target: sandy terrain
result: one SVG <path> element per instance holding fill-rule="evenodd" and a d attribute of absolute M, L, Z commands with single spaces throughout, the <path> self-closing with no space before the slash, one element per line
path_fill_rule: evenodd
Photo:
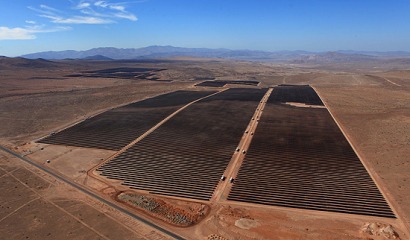
<path fill-rule="evenodd" d="M 164 236 L 148 227 L 123 216 L 111 209 L 98 203 L 70 187 L 36 170 L 7 154 L 2 152 L 0 156 L 0 178 L 2 194 L 0 196 L 0 234 L 3 239 L 63 239 L 67 238 L 74 239 L 168 239 Z"/>
<path fill-rule="evenodd" d="M 410 162 L 409 158 L 410 154 L 410 92 L 400 88 L 394 89 L 375 87 L 360 87 L 356 88 L 338 87 L 337 88 L 327 87 L 322 88 L 317 86 L 318 91 L 328 104 L 330 110 L 338 120 L 347 135 L 371 172 L 373 172 L 376 180 L 390 202 L 396 208 L 396 212 L 409 226 L 410 209 L 408 203 L 410 200 L 409 175 Z"/>
<path fill-rule="evenodd" d="M 392 225 L 401 239 L 409 239 L 410 221 L 410 166 L 410 70 L 375 69 L 371 66 L 292 66 L 228 61 L 180 59 L 174 62 L 142 63 L 114 63 L 120 66 L 156 67 L 168 69 L 155 74 L 162 80 L 173 80 L 173 82 L 99 78 L 73 78 L 64 76 L 90 69 L 105 69 L 106 63 L 75 64 L 66 62 L 53 68 L 24 68 L 12 66 L 1 66 L 0 91 L 0 144 L 11 148 L 77 182 L 91 186 L 98 190 L 111 194 L 106 185 L 87 178 L 86 171 L 115 153 L 108 151 L 32 143 L 37 139 L 104 110 L 174 90 L 194 88 L 196 78 L 215 78 L 221 80 L 259 80 L 262 87 L 285 83 L 309 84 L 313 85 L 345 133 L 399 218 L 393 219 L 303 210 L 221 201 L 210 204 L 210 212 L 204 220 L 191 227 L 180 228 L 144 214 L 139 214 L 189 239 L 390 239 L 394 238 L 372 235 L 362 229 L 366 223 L 381 223 L 387 226 Z M 160 233 L 105 206 L 48 176 L 29 167 L 9 155 L 0 153 L 0 179 L 2 186 L 0 217 L 0 235 L 10 239 L 19 239 L 27 237 L 31 239 L 59 238 L 82 239 L 164 239 Z"/>

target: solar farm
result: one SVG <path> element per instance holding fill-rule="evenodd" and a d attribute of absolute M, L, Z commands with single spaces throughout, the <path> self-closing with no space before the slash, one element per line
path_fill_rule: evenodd
<path fill-rule="evenodd" d="M 395 215 L 352 147 L 313 88 L 307 85 L 278 85 L 268 95 L 268 89 L 254 88 L 233 88 L 220 91 L 176 91 L 113 109 L 86 120 L 78 124 L 42 139 L 41 143 L 113 150 L 119 152 L 95 169 L 94 174 L 110 183 L 113 179 L 133 191 L 147 192 L 152 195 L 180 199 L 209 202 L 214 195 L 217 187 L 228 181 L 228 196 L 219 200 L 230 202 L 313 210 L 394 218 Z M 227 168 L 232 164 L 235 154 L 242 154 L 243 159 L 238 172 L 227 174 Z M 249 149 L 240 152 L 238 147 L 245 138 L 251 138 Z M 252 121 L 258 121 L 255 132 L 249 133 L 247 129 Z M 264 97 L 269 97 L 262 110 L 258 108 Z M 155 126 L 151 132 L 138 141 L 134 141 Z M 256 120 L 254 116 L 258 110 L 262 116 Z M 158 124 L 172 114 L 164 123 Z"/>
<path fill-rule="evenodd" d="M 260 82 L 259 81 L 249 80 L 229 80 L 231 81 L 225 80 L 208 80 L 206 81 L 205 81 L 195 85 L 195 86 L 206 87 L 223 87 L 227 85 L 227 84 L 242 85 L 254 86 L 258 86 Z"/>
<path fill-rule="evenodd" d="M 204 200 L 209 200 L 218 182 L 230 160 L 255 109 L 266 90 L 252 89 L 230 89 L 202 100 L 192 105 L 168 121 L 151 134 L 117 157 L 98 169 L 103 176 L 124 181 L 123 184 L 129 186 L 134 189 L 145 190 L 151 193 Z"/>
<path fill-rule="evenodd" d="M 363 165 L 327 110 L 323 107 L 323 103 L 311 87 L 305 86 L 277 86 L 272 92 L 258 126 L 244 162 L 240 170 L 228 199 L 230 200 L 278 206 L 326 211 L 361 214 L 385 217 L 395 217 L 393 213 Z M 284 103 L 295 102 L 315 106 L 313 107 L 295 107 Z"/>
<path fill-rule="evenodd" d="M 74 126 L 40 140 L 41 143 L 56 144 L 82 147 L 106 149 L 111 150 L 119 150 L 124 147 L 144 133 L 156 124 L 169 115 L 184 105 L 190 102 L 215 92 L 209 91 L 178 91 L 166 94 L 114 109 L 108 111 L 86 120 Z"/>

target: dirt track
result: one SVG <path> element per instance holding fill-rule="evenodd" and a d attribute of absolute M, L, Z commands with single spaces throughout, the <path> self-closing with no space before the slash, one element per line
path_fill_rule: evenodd
<path fill-rule="evenodd" d="M 233 184 L 229 181 L 231 177 L 235 180 L 239 170 L 243 162 L 256 129 L 260 118 L 263 112 L 266 102 L 270 95 L 273 89 L 269 89 L 263 97 L 260 102 L 249 124 L 246 128 L 245 133 L 240 142 L 230 162 L 226 168 L 224 175 L 226 178 L 226 180 L 220 182 L 215 190 L 211 201 L 218 202 L 222 200 L 226 200 Z"/>

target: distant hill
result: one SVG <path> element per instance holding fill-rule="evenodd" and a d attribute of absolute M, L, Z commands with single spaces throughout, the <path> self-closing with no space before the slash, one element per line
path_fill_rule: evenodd
<path fill-rule="evenodd" d="M 151 47 L 137 48 L 115 48 L 111 47 L 95 48 L 89 50 L 83 51 L 76 51 L 72 50 L 62 51 L 54 51 L 42 52 L 24 55 L 22 57 L 26 58 L 35 59 L 39 58 L 50 59 L 81 59 L 89 57 L 98 55 L 113 59 L 127 59 L 150 58 L 161 57 L 184 56 L 198 56 L 213 57 L 218 56 L 230 50 L 216 49 L 187 48 L 183 48 L 168 46 L 149 46 Z"/>
<path fill-rule="evenodd" d="M 410 57 L 410 52 L 402 51 L 389 51 L 385 52 L 371 51 L 361 51 L 343 50 L 339 50 L 338 53 L 349 54 L 358 54 L 374 56 L 380 57 L 384 57 L 389 58 L 389 57 L 394 58 L 406 58 Z"/>
<path fill-rule="evenodd" d="M 101 55 L 96 55 L 92 56 L 89 56 L 82 59 L 87 60 L 94 60 L 103 61 L 107 61 L 114 60 L 114 59 Z"/>
<path fill-rule="evenodd" d="M 316 63 L 320 64 L 329 63 L 350 62 L 366 62 L 382 60 L 377 56 L 374 56 L 361 54 L 351 53 L 329 52 L 325 52 L 327 53 L 315 54 L 306 54 L 299 57 L 299 58 L 292 61 L 294 63 L 299 63 L 301 64 L 306 63 L 310 63 L 314 64 Z"/>
<path fill-rule="evenodd" d="M 212 58 L 240 59 L 245 60 L 277 61 L 284 61 L 293 60 L 303 54 L 310 53 L 303 51 L 285 51 L 271 52 L 265 51 L 243 50 L 218 49 L 200 48 L 185 48 L 169 46 L 148 46 L 150 47 L 138 48 L 115 48 L 111 47 L 95 48 L 89 50 L 83 51 L 65 50 L 67 51 L 51 51 L 28 54 L 22 56 L 23 58 L 36 59 L 40 58 L 47 59 L 92 59 L 97 56 L 101 56 L 115 60 L 140 59 L 170 58 L 173 57 L 189 57 Z"/>
<path fill-rule="evenodd" d="M 62 65 L 62 63 L 59 63 L 43 59 L 28 59 L 20 57 L 13 58 L 5 57 L 0 57 L 0 68 L 4 69 L 7 68 L 51 68 L 58 67 Z"/>
<path fill-rule="evenodd" d="M 410 58 L 410 52 L 375 52 L 353 51 L 347 50 L 331 52 L 284 51 L 279 51 L 273 52 L 265 51 L 243 50 L 218 49 L 200 48 L 187 48 L 168 46 L 151 46 L 142 48 L 115 48 L 111 47 L 95 48 L 84 51 L 76 51 L 72 50 L 62 51 L 52 51 L 35 53 L 24 55 L 21 57 L 32 59 L 77 59 L 100 60 L 118 60 L 141 59 L 152 59 L 178 57 L 222 58 L 229 59 L 250 60 L 276 62 L 285 62 L 299 64 L 311 64 L 330 63 L 349 62 L 378 61 L 398 58 L 405 59 Z"/>

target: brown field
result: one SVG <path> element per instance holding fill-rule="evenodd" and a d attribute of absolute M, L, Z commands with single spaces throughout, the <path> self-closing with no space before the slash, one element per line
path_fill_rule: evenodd
<path fill-rule="evenodd" d="M 391 225 L 401 239 L 410 239 L 410 119 L 410 67 L 392 71 L 393 67 L 377 68 L 366 63 L 361 66 L 319 66 L 285 65 L 250 62 L 185 58 L 164 61 L 148 62 L 61 61 L 56 63 L 39 63 L 34 61 L 28 65 L 22 64 L 24 60 L 0 60 L 0 144 L 25 156 L 34 162 L 47 167 L 65 178 L 82 185 L 134 213 L 184 238 L 191 239 L 395 239 L 387 229 L 384 235 L 373 235 L 363 229 L 366 223 L 379 223 L 385 226 Z M 133 207 L 115 201 L 117 192 L 128 192 L 130 188 L 118 184 L 118 180 L 109 180 L 90 174 L 97 165 L 113 157 L 116 151 L 35 143 L 38 139 L 112 108 L 176 90 L 216 90 L 211 87 L 194 87 L 204 78 L 227 81 L 232 80 L 255 80 L 261 82 L 259 87 L 269 87 L 281 84 L 309 84 L 313 86 L 345 134 L 396 215 L 397 219 L 268 206 L 214 199 L 210 201 L 190 200 L 155 195 L 151 201 L 163 203 L 170 212 L 186 211 L 193 214 L 204 213 L 200 220 L 192 225 L 182 227 L 143 208 Z M 0 155 L 0 236 L 5 239 L 168 239 L 163 233 L 110 207 L 8 154 L 1 150 Z M 151 78 L 124 78 L 72 77 L 76 74 L 88 71 L 123 67 L 167 69 L 153 72 Z"/>

